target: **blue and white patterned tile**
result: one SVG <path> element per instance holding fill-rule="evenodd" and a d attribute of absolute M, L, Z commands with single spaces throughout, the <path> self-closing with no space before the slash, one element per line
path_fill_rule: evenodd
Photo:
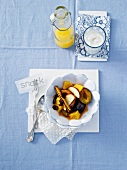
<path fill-rule="evenodd" d="M 75 54 L 76 56 L 81 55 L 85 57 L 92 58 L 101 58 L 108 59 L 109 55 L 109 51 L 110 37 L 110 25 L 111 21 L 110 16 L 96 16 L 83 14 L 79 14 L 77 19 L 76 30 L 76 35 L 77 35 L 75 40 L 76 50 Z M 100 27 L 105 31 L 106 35 L 106 40 L 103 46 L 102 47 L 101 51 L 96 54 L 92 55 L 87 53 L 85 48 L 85 44 L 83 35 L 85 30 L 89 27 L 91 26 L 98 26 Z"/>

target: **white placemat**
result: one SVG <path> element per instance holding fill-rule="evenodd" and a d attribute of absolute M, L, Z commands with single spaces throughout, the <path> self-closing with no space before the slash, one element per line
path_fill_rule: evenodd
<path fill-rule="evenodd" d="M 54 79 L 57 77 L 62 76 L 69 73 L 80 74 L 84 74 L 90 79 L 95 82 L 96 86 L 96 89 L 99 93 L 99 71 L 97 70 L 81 70 L 59 69 L 30 69 L 30 71 L 29 75 L 31 76 L 42 72 L 46 79 L 46 86 L 44 86 L 39 89 L 39 93 L 37 97 L 37 100 L 45 93 L 48 87 L 53 80 Z M 99 132 L 99 108 L 98 110 L 94 115 L 92 119 L 87 125 L 83 126 L 76 131 L 79 132 Z M 33 125 L 33 123 L 34 121 L 32 116 L 28 115 L 28 131 L 30 131 Z M 33 103 L 33 96 L 31 92 L 29 94 L 29 105 L 30 107 Z M 43 132 L 43 130 L 41 129 L 36 129 L 35 132 Z"/>

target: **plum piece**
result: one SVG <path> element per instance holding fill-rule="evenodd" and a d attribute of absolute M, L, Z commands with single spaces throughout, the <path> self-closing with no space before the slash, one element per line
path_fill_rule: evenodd
<path fill-rule="evenodd" d="M 80 101 L 85 104 L 86 104 L 90 103 L 92 99 L 92 95 L 89 89 L 85 88 L 81 91 L 80 96 Z"/>
<path fill-rule="evenodd" d="M 71 112 L 74 112 L 78 110 L 79 112 L 80 113 L 81 113 L 85 110 L 86 104 L 82 103 L 78 98 L 75 103 L 74 107 L 71 108 Z"/>
<path fill-rule="evenodd" d="M 58 112 L 60 112 L 63 108 L 63 106 L 57 105 L 56 104 L 51 107 Z"/>
<path fill-rule="evenodd" d="M 53 105 L 52 107 L 54 110 L 58 110 L 59 109 L 57 105 Z"/>
<path fill-rule="evenodd" d="M 58 96 L 56 93 L 55 96 L 53 98 L 53 104 L 57 103 L 56 102 L 56 100 Z"/>
<path fill-rule="evenodd" d="M 85 110 L 86 105 L 84 104 L 79 100 L 78 101 L 76 107 L 80 114 L 81 113 Z"/>

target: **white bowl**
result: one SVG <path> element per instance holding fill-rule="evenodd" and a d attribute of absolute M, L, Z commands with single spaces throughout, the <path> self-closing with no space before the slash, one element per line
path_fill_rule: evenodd
<path fill-rule="evenodd" d="M 56 78 L 51 84 L 47 90 L 45 97 L 45 103 L 47 115 L 48 119 L 52 122 L 63 128 L 77 128 L 88 123 L 92 118 L 93 115 L 97 112 L 99 104 L 100 96 L 100 94 L 96 91 L 96 87 L 94 82 L 90 80 L 84 75 L 82 74 L 78 75 L 70 74 L 64 75 L 66 76 Z M 54 87 L 57 86 L 60 88 L 62 88 L 63 82 L 66 80 L 70 81 L 74 84 L 79 83 L 84 85 L 84 87 L 88 88 L 91 92 L 93 97 L 92 101 L 88 104 L 88 112 L 87 112 L 78 120 L 68 120 L 67 118 L 58 115 L 57 111 L 56 111 L 52 109 L 53 103 L 53 97 L 56 93 Z"/>

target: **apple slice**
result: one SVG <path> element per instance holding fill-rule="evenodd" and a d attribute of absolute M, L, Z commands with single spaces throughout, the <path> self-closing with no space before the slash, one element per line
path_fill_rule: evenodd
<path fill-rule="evenodd" d="M 69 94 L 65 96 L 67 97 L 65 99 L 69 106 L 70 105 L 71 105 L 75 99 L 75 96 L 73 94 Z"/>
<path fill-rule="evenodd" d="M 74 87 L 70 87 L 68 88 L 74 95 L 75 96 L 78 98 L 80 97 L 79 91 Z"/>

